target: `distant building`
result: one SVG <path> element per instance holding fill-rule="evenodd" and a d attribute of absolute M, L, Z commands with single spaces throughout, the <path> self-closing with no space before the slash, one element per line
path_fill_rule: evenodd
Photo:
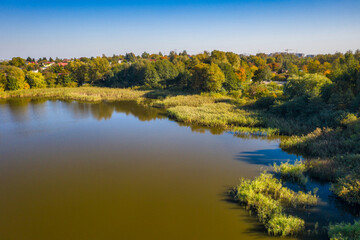
<path fill-rule="evenodd" d="M 43 64 L 43 68 L 45 68 L 45 69 L 55 64 L 54 62 L 46 62 L 44 63 Z"/>
<path fill-rule="evenodd" d="M 309 55 L 306 55 L 306 57 L 313 58 L 316 56 L 312 54 Z"/>
<path fill-rule="evenodd" d="M 305 54 L 303 53 L 295 53 L 296 56 L 301 58 L 305 57 Z"/>
<path fill-rule="evenodd" d="M 63 63 L 58 63 L 58 66 L 60 66 L 64 67 L 68 65 L 68 63 L 65 63 L 61 62 Z"/>

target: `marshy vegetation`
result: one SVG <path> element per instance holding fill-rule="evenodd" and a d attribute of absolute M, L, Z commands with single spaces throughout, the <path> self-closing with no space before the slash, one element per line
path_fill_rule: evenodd
<path fill-rule="evenodd" d="M 69 88 L 58 88 L 36 89 L 21 90 L 0 92 L 0 99 L 17 98 L 32 98 L 36 97 L 41 98 L 47 98 L 65 100 L 71 100 L 93 102 L 105 101 L 126 100 L 135 100 L 140 98 L 144 96 L 148 91 L 133 90 L 129 89 L 117 89 L 105 88 L 93 87 L 87 86 L 89 87 Z"/>
<path fill-rule="evenodd" d="M 264 224 L 269 234 L 283 236 L 299 234 L 305 230 L 305 224 L 304 220 L 286 213 L 291 209 L 312 207 L 317 204 L 317 196 L 311 192 L 305 193 L 301 191 L 296 192 L 284 186 L 281 181 L 277 179 L 271 174 L 264 172 L 258 177 L 253 180 L 253 181 L 242 179 L 239 185 L 235 188 L 234 193 L 235 198 L 240 204 L 245 206 L 249 211 L 255 211 L 260 222 Z"/>
<path fill-rule="evenodd" d="M 279 173 L 282 180 L 289 181 L 305 186 L 308 181 L 308 179 L 304 174 L 306 171 L 306 165 L 301 161 L 295 161 L 295 163 L 291 164 L 288 162 L 279 164 L 278 166 L 275 162 L 272 168 L 274 168 L 274 172 Z"/>

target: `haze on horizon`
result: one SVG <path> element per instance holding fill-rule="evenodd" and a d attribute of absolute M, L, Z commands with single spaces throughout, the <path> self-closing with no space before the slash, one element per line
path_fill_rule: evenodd
<path fill-rule="evenodd" d="M 292 1 L 275 0 L 249 1 L 218 0 L 178 1 L 172 0 L 168 1 L 158 0 L 113 1 L 107 0 L 100 2 L 91 0 L 87 1 L 37 1 L 21 0 L 17 1 L 3 0 L 0 4 L 0 31 L 2 35 L 0 39 L 0 59 L 9 59 L 15 56 L 25 57 L 73 57 L 121 54 L 132 52 L 139 54 L 145 51 L 152 53 L 162 52 L 166 54 L 173 50 L 179 52 L 185 50 L 192 54 L 215 49 L 240 53 L 274 52 L 283 51 L 298 52 L 309 54 L 343 52 L 360 48 L 360 2 L 355 0 L 335 1 L 314 0 Z"/>

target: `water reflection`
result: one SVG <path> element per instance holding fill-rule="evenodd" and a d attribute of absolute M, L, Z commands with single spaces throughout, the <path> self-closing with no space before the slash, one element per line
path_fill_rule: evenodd
<path fill-rule="evenodd" d="M 75 119 L 80 119 L 92 117 L 92 118 L 100 121 L 103 120 L 107 120 L 111 119 L 114 113 L 123 113 L 137 117 L 141 121 L 148 121 L 165 118 L 161 110 L 140 105 L 133 101 L 112 102 L 92 103 L 84 103 L 72 101 L 65 101 L 41 99 L 20 98 L 22 99 L 13 99 L 5 101 L 4 100 L 0 102 L 0 108 L 5 108 L 11 117 L 11 122 L 25 122 L 34 116 L 43 117 L 48 109 L 46 108 L 54 109 L 59 108 L 58 101 L 63 105 L 61 111 L 70 111 Z"/>
<path fill-rule="evenodd" d="M 284 152 L 280 149 L 261 149 L 263 150 L 258 150 L 251 152 L 246 151 L 242 152 L 239 152 L 239 154 L 235 155 L 234 159 L 237 160 L 247 162 L 247 163 L 260 165 L 267 166 L 271 165 L 275 163 L 279 164 L 280 162 L 295 161 L 298 157 L 294 155 L 290 155 Z"/>

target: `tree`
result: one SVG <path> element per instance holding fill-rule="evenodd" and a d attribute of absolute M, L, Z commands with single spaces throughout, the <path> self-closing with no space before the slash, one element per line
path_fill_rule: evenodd
<path fill-rule="evenodd" d="M 208 79 L 206 83 L 206 89 L 204 90 L 211 91 L 217 91 L 221 90 L 223 84 L 225 80 L 225 76 L 217 64 L 211 63 L 210 66 L 209 71 L 209 75 Z"/>
<path fill-rule="evenodd" d="M 144 82 L 146 86 L 151 87 L 155 87 L 155 88 L 160 86 L 159 82 L 160 80 L 160 78 L 155 68 L 151 64 L 147 64 L 145 68 L 144 75 Z"/>
<path fill-rule="evenodd" d="M 321 64 L 320 61 L 316 60 L 310 60 L 307 66 L 308 72 L 311 73 L 320 73 L 321 71 L 321 67 L 320 69 Z"/>
<path fill-rule="evenodd" d="M 5 69 L 5 70 L 7 82 L 7 86 L 6 89 L 9 90 L 18 90 L 23 89 L 26 87 L 25 76 L 24 72 L 19 68 L 18 67 L 10 66 Z"/>
<path fill-rule="evenodd" d="M 264 65 L 262 66 L 260 66 L 254 73 L 253 81 L 254 80 L 256 82 L 261 82 L 266 80 L 270 80 L 271 78 L 272 73 L 269 67 L 270 66 Z"/>
<path fill-rule="evenodd" d="M 221 70 L 218 65 L 213 63 L 209 64 L 199 63 L 201 64 L 196 65 L 193 70 L 192 75 L 191 85 L 194 90 L 207 91 L 219 91 L 222 87 L 222 85 L 225 80 L 225 76 L 223 72 Z"/>
<path fill-rule="evenodd" d="M 227 58 L 226 53 L 222 51 L 215 50 L 211 52 L 211 62 L 219 64 L 224 63 L 229 63 L 229 62 Z"/>
<path fill-rule="evenodd" d="M 135 62 L 136 61 L 136 57 L 134 53 L 126 53 L 125 58 L 126 61 L 129 62 Z"/>
<path fill-rule="evenodd" d="M 299 73 L 299 69 L 298 68 L 295 64 L 291 63 L 289 64 L 288 65 L 288 74 L 291 75 L 297 75 Z"/>
<path fill-rule="evenodd" d="M 94 82 L 99 80 L 103 80 L 104 75 L 110 70 L 110 66 L 109 62 L 106 58 L 96 57 L 90 62 L 89 71 L 89 77 L 90 81 Z"/>
<path fill-rule="evenodd" d="M 46 84 L 45 77 L 41 74 L 43 73 L 37 72 L 39 73 L 31 72 L 31 71 L 26 74 L 26 79 L 31 88 L 46 88 Z"/>
<path fill-rule="evenodd" d="M 239 55 L 232 52 L 226 52 L 226 56 L 230 64 L 235 68 L 241 67 L 240 66 L 240 60 L 241 62 Z"/>
<path fill-rule="evenodd" d="M 188 54 L 186 50 L 185 50 L 180 54 L 183 56 L 188 56 Z"/>
<path fill-rule="evenodd" d="M 24 67 L 25 65 L 25 59 L 24 59 L 20 57 L 14 57 L 10 62 L 9 60 L 9 64 L 16 67 Z"/>
<path fill-rule="evenodd" d="M 166 59 L 158 61 L 156 61 L 154 65 L 155 68 L 161 81 L 165 82 L 166 81 L 170 81 L 174 79 L 179 73 L 173 63 Z"/>
<path fill-rule="evenodd" d="M 224 88 L 228 91 L 234 90 L 238 90 L 241 86 L 241 81 L 237 74 L 235 73 L 234 69 L 230 64 L 224 63 L 219 65 L 221 69 L 225 76 Z"/>
<path fill-rule="evenodd" d="M 77 60 L 69 63 L 67 67 L 71 73 L 72 77 L 78 84 L 80 86 L 89 81 L 89 65 L 85 63 L 78 60 Z"/>
<path fill-rule="evenodd" d="M 145 59 L 148 59 L 150 56 L 150 54 L 146 52 L 142 53 L 141 57 Z"/>
<path fill-rule="evenodd" d="M 7 83 L 7 81 L 6 76 L 4 72 L 0 72 L 0 92 L 5 91 Z"/>
<path fill-rule="evenodd" d="M 332 83 L 331 80 L 326 77 L 322 75 L 316 74 L 306 74 L 303 76 L 293 76 L 289 78 L 287 82 L 284 86 L 284 94 L 289 97 L 292 98 L 300 96 L 304 96 L 313 97 L 319 96 L 320 92 L 323 87 Z"/>
<path fill-rule="evenodd" d="M 47 85 L 49 88 L 53 88 L 56 87 L 57 81 L 57 76 L 59 76 L 55 73 L 51 72 L 45 72 L 44 74 L 45 80 L 47 84 Z"/>

